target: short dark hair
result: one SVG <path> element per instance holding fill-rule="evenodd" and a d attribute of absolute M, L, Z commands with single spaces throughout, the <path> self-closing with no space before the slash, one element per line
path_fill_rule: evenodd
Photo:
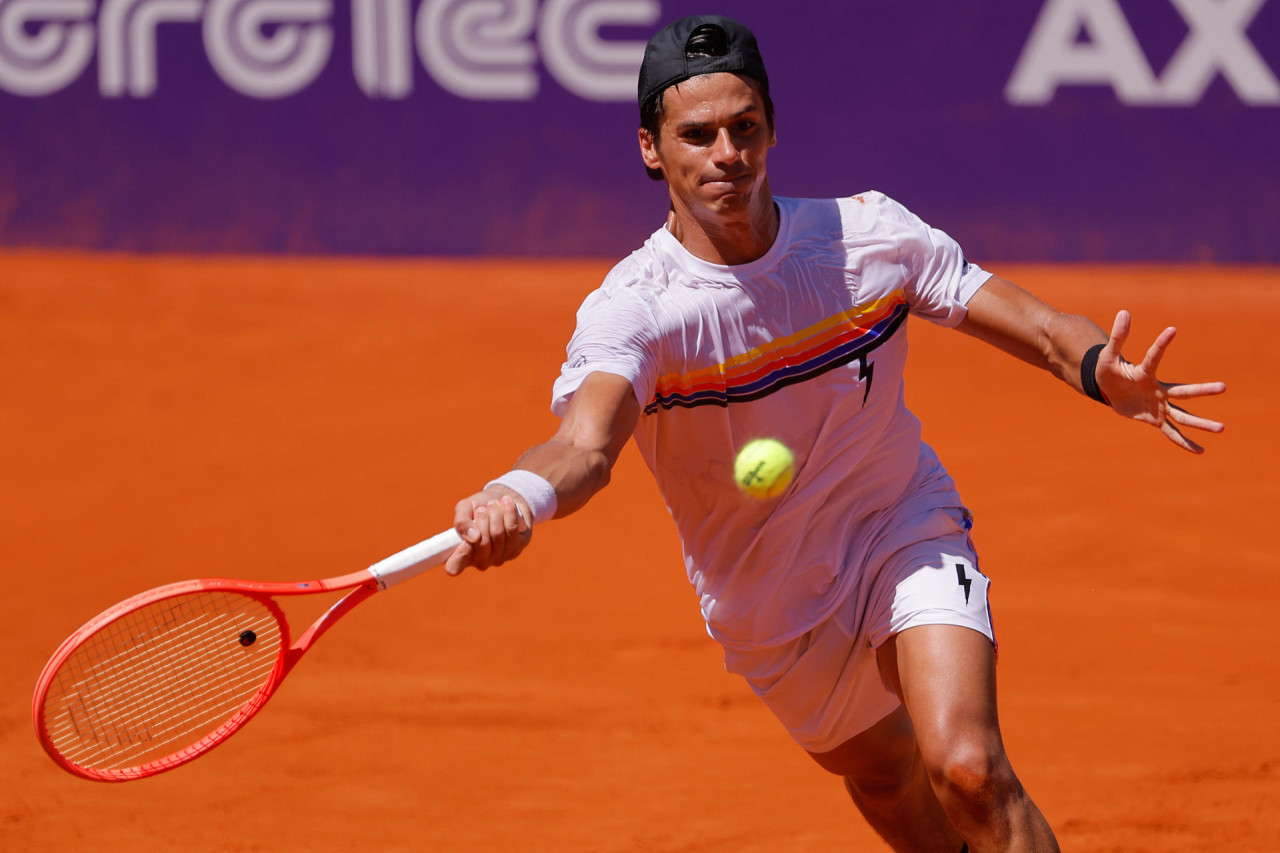
<path fill-rule="evenodd" d="M 703 24 L 693 30 L 685 43 L 685 58 L 726 56 L 729 51 L 729 38 L 724 28 L 716 24 Z M 650 135 L 656 147 L 659 141 L 659 131 L 664 111 L 663 106 L 665 88 L 654 93 L 640 105 L 640 127 Z M 774 106 L 770 96 L 768 82 L 759 80 L 767 125 L 772 133 L 774 125 Z M 652 180 L 659 181 L 665 179 L 662 170 L 646 167 L 646 171 Z"/>

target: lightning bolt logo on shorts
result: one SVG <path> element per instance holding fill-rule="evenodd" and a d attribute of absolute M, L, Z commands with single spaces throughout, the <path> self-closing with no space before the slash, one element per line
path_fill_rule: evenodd
<path fill-rule="evenodd" d="M 961 563 L 957 563 L 955 567 L 957 573 L 959 586 L 963 586 L 966 606 L 969 604 L 971 587 L 973 582 L 972 579 L 967 577 L 965 569 L 965 565 Z"/>

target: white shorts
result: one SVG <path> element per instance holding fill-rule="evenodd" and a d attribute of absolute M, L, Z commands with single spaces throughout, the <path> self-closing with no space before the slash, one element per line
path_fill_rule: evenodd
<path fill-rule="evenodd" d="M 726 651 L 726 667 L 742 675 L 802 748 L 817 753 L 830 751 L 873 725 L 900 706 L 900 700 L 881 679 L 875 650 L 892 636 L 911 627 L 938 624 L 968 627 L 995 641 L 988 601 L 989 579 L 977 569 L 977 557 L 968 533 L 969 515 L 965 510 L 936 510 L 952 517 L 951 532 L 909 545 L 886 556 L 869 596 L 851 596 L 830 618 L 802 636 L 781 646 L 744 652 Z"/>

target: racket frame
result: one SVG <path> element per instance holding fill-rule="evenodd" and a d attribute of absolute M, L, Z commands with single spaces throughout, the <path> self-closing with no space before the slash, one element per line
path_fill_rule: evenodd
<path fill-rule="evenodd" d="M 32 703 L 33 719 L 41 746 L 59 766 L 74 775 L 95 781 L 120 782 L 143 778 L 186 764 L 226 741 L 262 709 L 306 651 L 344 615 L 372 595 L 442 563 L 462 540 L 451 528 L 357 572 L 325 579 L 300 582 L 258 582 L 224 578 L 205 578 L 172 583 L 137 594 L 103 611 L 68 637 L 54 652 L 38 679 Z M 104 769 L 84 766 L 65 757 L 54 744 L 45 720 L 44 707 L 49 692 L 62 665 L 88 640 L 126 615 L 165 600 L 195 593 L 220 591 L 249 596 L 270 610 L 278 623 L 281 634 L 276 662 L 258 690 L 224 722 L 200 739 L 164 757 L 126 768 Z M 293 641 L 289 624 L 275 598 L 349 590 L 353 590 L 335 602 Z"/>

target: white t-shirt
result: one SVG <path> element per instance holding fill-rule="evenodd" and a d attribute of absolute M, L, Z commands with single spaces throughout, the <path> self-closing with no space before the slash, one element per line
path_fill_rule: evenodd
<path fill-rule="evenodd" d="M 907 313 L 954 326 L 989 274 L 965 260 L 958 244 L 879 192 L 869 192 L 851 198 L 819 200 L 776 198 L 781 221 L 776 241 L 764 256 L 745 265 L 721 266 L 694 257 L 663 227 L 616 267 L 583 303 L 553 395 L 553 411 L 561 416 L 585 376 L 598 370 L 627 378 L 644 408 L 634 437 L 679 530 L 686 566 L 712 637 L 741 650 L 776 645 L 799 636 L 829 616 L 851 593 L 866 597 L 873 582 L 861 565 L 931 508 L 962 505 L 950 478 L 921 438 L 920 424 L 904 405 Z M 794 450 L 796 474 L 784 494 L 765 501 L 740 493 L 733 477 L 734 457 L 749 439 L 773 436 Z"/>

